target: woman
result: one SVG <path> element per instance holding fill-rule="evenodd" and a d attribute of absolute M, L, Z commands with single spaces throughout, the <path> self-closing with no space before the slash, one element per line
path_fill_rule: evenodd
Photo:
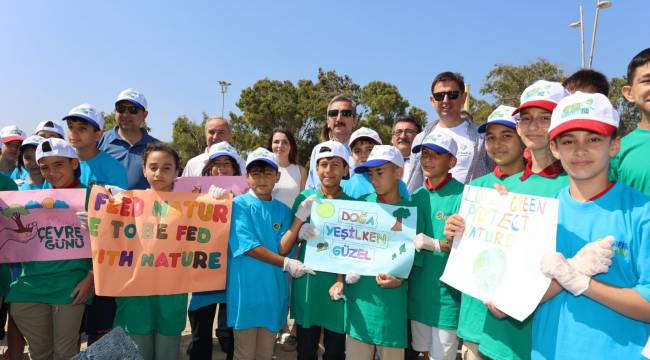
<path fill-rule="evenodd" d="M 291 208 L 296 197 L 304 189 L 307 178 L 307 172 L 305 168 L 297 164 L 297 155 L 298 151 L 295 139 L 293 135 L 290 131 L 284 129 L 276 128 L 272 132 L 267 144 L 266 148 L 277 156 L 279 166 L 280 178 L 273 191 L 273 197 Z"/>

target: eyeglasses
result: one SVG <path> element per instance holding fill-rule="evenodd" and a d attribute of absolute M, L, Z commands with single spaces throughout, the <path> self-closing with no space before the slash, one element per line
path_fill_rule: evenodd
<path fill-rule="evenodd" d="M 456 90 L 455 91 L 439 92 L 432 93 L 434 100 L 439 101 L 443 101 L 446 95 L 448 96 L 450 100 L 455 100 L 459 98 L 460 92 L 461 91 Z"/>
<path fill-rule="evenodd" d="M 328 110 L 327 114 L 329 118 L 330 117 L 334 118 L 338 117 L 339 113 L 340 113 L 342 117 L 352 117 L 353 115 L 353 111 L 350 109 L 340 109 L 342 110 L 335 109 L 331 109 L 333 110 Z"/>
<path fill-rule="evenodd" d="M 408 136 L 413 136 L 417 135 L 418 132 L 416 130 L 408 129 L 399 129 L 401 130 L 396 130 L 392 132 L 392 135 L 398 137 L 403 135 Z"/>
<path fill-rule="evenodd" d="M 140 108 L 136 106 L 129 106 L 121 105 L 117 105 L 116 108 L 115 107 L 117 113 L 124 114 L 127 110 L 130 114 L 134 115 L 137 114 L 140 110 Z"/>

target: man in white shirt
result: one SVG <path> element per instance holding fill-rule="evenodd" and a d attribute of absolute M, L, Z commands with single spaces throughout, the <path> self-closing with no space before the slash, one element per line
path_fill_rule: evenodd
<path fill-rule="evenodd" d="M 212 117 L 207 120 L 205 126 L 205 136 L 207 145 L 205 151 L 197 156 L 189 159 L 185 167 L 182 176 L 201 176 L 203 168 L 208 160 L 208 151 L 211 145 L 224 141 L 229 142 L 231 135 L 231 131 L 228 123 L 223 117 Z"/>
<path fill-rule="evenodd" d="M 398 149 L 402 155 L 404 160 L 404 163 L 402 179 L 405 183 L 409 180 L 413 167 L 413 163 L 411 160 L 411 151 L 413 144 L 413 142 L 417 134 L 421 132 L 421 126 L 416 120 L 408 116 L 399 116 L 396 120 L 393 126 L 391 136 L 391 144 Z"/>

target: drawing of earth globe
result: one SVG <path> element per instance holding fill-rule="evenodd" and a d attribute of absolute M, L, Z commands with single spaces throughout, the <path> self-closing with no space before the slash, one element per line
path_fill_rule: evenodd
<path fill-rule="evenodd" d="M 488 293 L 491 293 L 499 287 L 505 275 L 507 262 L 505 253 L 501 250 L 497 248 L 492 248 L 483 251 L 478 255 L 473 265 L 473 277 L 476 284 L 479 288 Z"/>
<path fill-rule="evenodd" d="M 319 204 L 316 209 L 317 214 L 322 218 L 329 218 L 333 216 L 335 212 L 335 208 L 333 204 L 330 202 L 324 202 L 320 204 Z"/>

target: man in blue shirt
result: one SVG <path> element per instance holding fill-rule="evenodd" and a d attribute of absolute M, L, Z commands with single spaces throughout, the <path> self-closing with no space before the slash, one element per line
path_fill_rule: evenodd
<path fill-rule="evenodd" d="M 159 140 L 149 135 L 147 131 L 142 127 L 148 114 L 147 107 L 147 101 L 143 94 L 134 89 L 126 89 L 119 94 L 115 103 L 115 115 L 118 125 L 112 130 L 105 132 L 98 145 L 99 149 L 107 153 L 117 160 L 127 169 L 128 183 L 128 189 L 147 189 L 149 185 L 143 174 L 142 167 L 143 169 L 142 156 L 145 149 L 148 144 L 158 142 Z"/>

